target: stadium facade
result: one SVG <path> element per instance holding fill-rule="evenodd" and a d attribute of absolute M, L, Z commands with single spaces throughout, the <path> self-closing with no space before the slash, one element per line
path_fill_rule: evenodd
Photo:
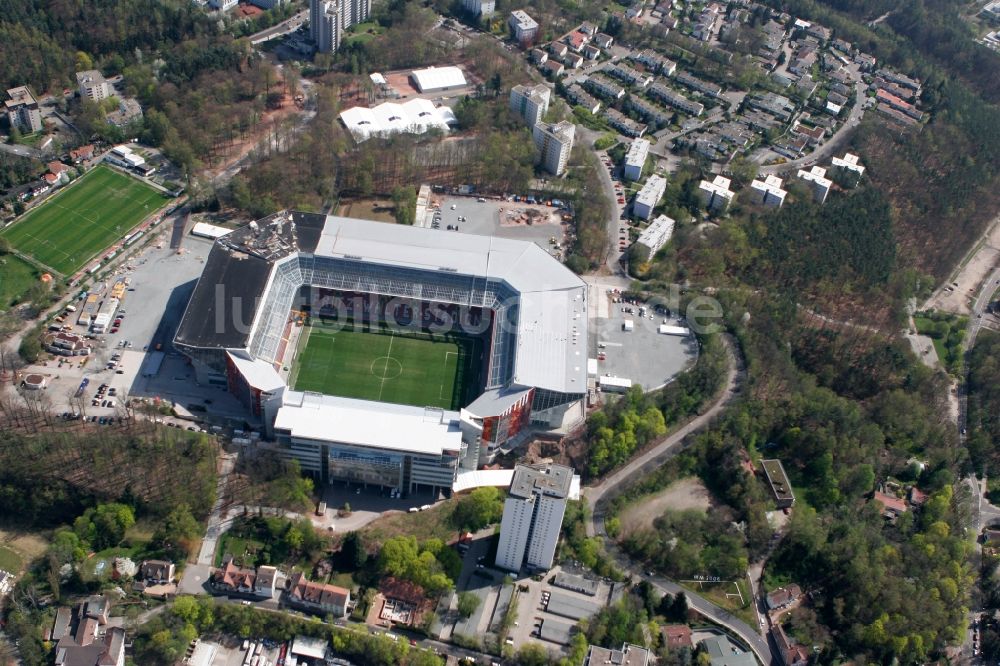
<path fill-rule="evenodd" d="M 199 383 L 224 386 L 240 399 L 282 451 L 321 481 L 347 480 L 414 490 L 426 488 L 450 489 L 458 472 L 486 465 L 530 425 L 541 430 L 566 429 L 584 420 L 587 373 L 587 289 L 582 281 L 535 243 L 284 210 L 216 240 L 175 336 L 174 346 L 191 360 Z M 305 313 L 330 314 L 350 303 L 363 303 L 363 308 L 347 306 L 352 326 L 387 323 L 400 308 L 413 315 L 407 326 L 444 325 L 460 330 L 471 322 L 484 343 L 485 351 L 474 399 L 455 410 L 394 404 L 297 391 L 287 386 L 289 339 Z"/>

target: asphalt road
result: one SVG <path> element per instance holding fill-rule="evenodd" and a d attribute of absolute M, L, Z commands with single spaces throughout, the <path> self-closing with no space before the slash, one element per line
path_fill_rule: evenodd
<path fill-rule="evenodd" d="M 688 599 L 689 606 L 704 616 L 734 632 L 751 648 L 763 664 L 780 663 L 780 658 L 756 627 L 752 627 L 730 613 L 700 596 L 661 576 L 648 575 L 640 565 L 632 560 L 607 537 L 604 521 L 604 503 L 629 486 L 640 480 L 644 473 L 655 469 L 683 449 L 684 438 L 708 425 L 736 396 L 745 378 L 745 371 L 737 354 L 735 343 L 729 336 L 724 336 L 729 363 L 725 389 L 712 405 L 703 413 L 693 419 L 596 485 L 584 488 L 582 493 L 592 507 L 592 517 L 587 526 L 588 536 L 600 536 L 604 538 L 608 551 L 623 570 L 630 573 L 634 578 L 647 580 L 665 593 L 676 594 L 683 591 Z"/>
<path fill-rule="evenodd" d="M 293 32 L 300 26 L 306 23 L 309 14 L 309 10 L 304 10 L 283 21 L 283 22 L 254 34 L 249 37 L 251 44 L 255 45 L 286 34 Z"/>
<path fill-rule="evenodd" d="M 838 130 L 815 150 L 806 156 L 780 164 L 761 166 L 758 172 L 763 175 L 780 173 L 819 163 L 832 155 L 834 151 L 838 151 L 847 133 L 859 124 L 864 112 L 864 103 L 867 98 L 865 94 L 865 84 L 858 79 L 855 84 L 855 102 L 848 117 Z"/>

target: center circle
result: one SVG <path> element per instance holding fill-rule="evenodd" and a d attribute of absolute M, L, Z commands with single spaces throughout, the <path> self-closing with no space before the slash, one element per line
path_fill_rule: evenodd
<path fill-rule="evenodd" d="M 389 356 L 382 356 L 373 360 L 370 369 L 372 374 L 381 379 L 393 379 L 399 377 L 402 373 L 402 364 L 396 359 Z"/>

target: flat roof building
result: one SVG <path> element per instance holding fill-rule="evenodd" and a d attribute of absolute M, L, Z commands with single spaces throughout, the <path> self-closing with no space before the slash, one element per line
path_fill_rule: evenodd
<path fill-rule="evenodd" d="M 534 142 L 539 154 L 540 164 L 550 173 L 557 176 L 562 175 L 565 171 L 573 145 L 575 134 L 575 126 L 570 121 L 562 121 L 554 124 L 546 123 L 537 123 L 533 129 Z"/>
<path fill-rule="evenodd" d="M 795 500 L 793 490 L 780 460 L 777 459 L 761 460 L 761 465 L 776 501 L 777 508 L 782 509 L 793 506 Z"/>
<path fill-rule="evenodd" d="M 589 646 L 588 653 L 583 666 L 646 666 L 650 663 L 651 653 L 646 648 L 631 644 L 625 643 L 620 650 L 613 650 L 593 645 Z"/>
<path fill-rule="evenodd" d="M 552 464 L 541 466 L 517 465 L 504 507 L 496 562 L 497 567 L 511 571 L 518 571 L 525 565 L 534 569 L 551 569 L 573 477 L 573 469 L 565 466 Z"/>
<path fill-rule="evenodd" d="M 731 183 L 730 179 L 721 176 L 717 176 L 711 181 L 702 180 L 699 185 L 699 195 L 704 206 L 710 211 L 717 213 L 722 213 L 727 209 L 735 193 L 730 190 Z"/>
<path fill-rule="evenodd" d="M 671 240 L 675 225 L 675 220 L 662 214 L 652 221 L 649 226 L 641 232 L 636 242 L 637 245 L 645 251 L 647 259 L 651 258 Z"/>
<path fill-rule="evenodd" d="M 658 205 L 666 189 L 667 182 L 665 178 L 655 174 L 649 177 L 644 185 L 636 195 L 633 204 L 633 212 L 637 216 L 648 220 L 651 216 L 655 207 Z"/>
<path fill-rule="evenodd" d="M 853 172 L 859 177 L 863 175 L 865 168 L 860 162 L 858 156 L 847 152 L 842 159 L 835 156 L 832 159 L 832 168 L 835 168 Z"/>
<path fill-rule="evenodd" d="M 88 71 L 77 72 L 76 77 L 79 93 L 82 98 L 94 101 L 100 101 L 113 95 L 114 91 L 101 72 L 97 70 L 86 70 Z"/>
<path fill-rule="evenodd" d="M 776 207 L 780 208 L 783 204 L 787 193 L 782 187 L 783 180 L 772 174 L 768 174 L 763 181 L 755 179 L 751 184 L 751 189 L 755 195 L 756 202 L 768 207 Z"/>
<path fill-rule="evenodd" d="M 810 171 L 798 170 L 797 176 L 808 183 L 812 189 L 814 200 L 820 204 L 824 203 L 828 195 L 833 182 L 826 176 L 826 170 L 818 166 L 813 166 Z"/>
<path fill-rule="evenodd" d="M 542 121 L 549 108 L 551 93 L 550 89 L 542 83 L 534 86 L 516 85 L 511 88 L 509 104 L 512 111 L 517 114 L 532 128 L 537 124 Z"/>
<path fill-rule="evenodd" d="M 444 67 L 431 67 L 412 71 L 410 77 L 417 89 L 422 93 L 447 91 L 467 86 L 467 81 L 460 67 L 450 66 Z"/>
<path fill-rule="evenodd" d="M 641 178 L 643 169 L 647 160 L 651 144 L 648 140 L 637 138 L 631 144 L 625 157 L 623 173 L 625 179 L 635 181 Z"/>
<path fill-rule="evenodd" d="M 22 86 L 6 90 L 9 99 L 5 101 L 5 107 L 10 125 L 25 133 L 32 133 L 41 131 L 43 127 L 39 107 L 36 101 L 26 86 Z"/>
<path fill-rule="evenodd" d="M 523 45 L 531 43 L 536 39 L 539 31 L 539 24 L 521 9 L 512 11 L 508 20 L 508 24 L 512 32 L 514 39 Z"/>

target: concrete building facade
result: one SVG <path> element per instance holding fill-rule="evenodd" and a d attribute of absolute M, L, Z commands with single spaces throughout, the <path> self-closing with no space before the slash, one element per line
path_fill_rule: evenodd
<path fill-rule="evenodd" d="M 526 13 L 522 10 L 513 10 L 508 20 L 508 24 L 515 40 L 523 45 L 533 43 L 538 36 L 539 28 L 539 24 Z"/>
<path fill-rule="evenodd" d="M 542 84 L 534 86 L 518 85 L 512 87 L 509 101 L 511 110 L 516 113 L 532 128 L 542 121 L 548 110 L 551 96 L 551 92 L 548 87 Z"/>
<path fill-rule="evenodd" d="M 533 131 L 534 141 L 540 157 L 540 162 L 546 170 L 554 175 L 559 176 L 564 173 L 573 145 L 575 134 L 575 127 L 571 122 L 563 121 L 555 124 L 539 123 L 534 126 Z"/>
<path fill-rule="evenodd" d="M 536 569 L 551 569 L 573 477 L 573 469 L 559 465 L 550 465 L 537 467 L 518 465 L 515 469 L 510 489 L 505 503 L 496 562 L 496 566 L 511 571 L 519 571 L 524 565 Z"/>
<path fill-rule="evenodd" d="M 662 197 L 665 191 L 667 182 L 665 178 L 654 174 L 649 177 L 643 187 L 636 195 L 633 205 L 633 213 L 637 216 L 648 220 L 651 216 L 654 209 Z"/>
<path fill-rule="evenodd" d="M 5 107 L 11 128 L 16 128 L 25 133 L 33 133 L 43 130 L 42 122 L 38 104 L 26 86 L 21 86 L 16 88 L 8 89 L 7 94 L 9 98 L 5 103 Z"/>
<path fill-rule="evenodd" d="M 371 0 L 310 0 L 310 37 L 316 46 L 318 52 L 328 52 L 332 53 L 337 51 L 347 28 L 363 22 L 368 19 L 371 13 Z"/>
<path fill-rule="evenodd" d="M 623 173 L 625 179 L 635 181 L 641 178 L 642 172 L 648 156 L 650 147 L 650 141 L 641 138 L 633 140 L 625 157 Z"/>
<path fill-rule="evenodd" d="M 86 70 L 88 71 L 76 72 L 76 78 L 80 96 L 85 99 L 89 99 L 93 101 L 100 101 L 112 96 L 114 93 L 112 86 L 107 82 L 99 70 Z"/>

